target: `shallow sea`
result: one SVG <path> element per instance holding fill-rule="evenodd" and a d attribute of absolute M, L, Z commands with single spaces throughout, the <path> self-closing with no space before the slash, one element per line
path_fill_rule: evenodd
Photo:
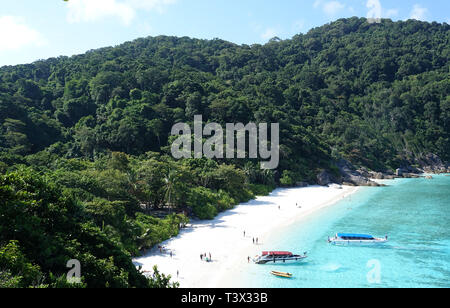
<path fill-rule="evenodd" d="M 264 245 L 264 250 L 287 250 L 296 253 L 308 252 L 309 257 L 304 263 L 296 265 L 252 265 L 248 267 L 241 281 L 246 287 L 291 288 L 324 287 L 371 287 L 375 288 L 398 287 L 450 287 L 450 177 L 439 175 L 432 180 L 422 179 L 399 179 L 387 182 L 388 187 L 372 188 L 363 188 L 356 193 L 332 206 L 319 211 L 280 232 Z M 369 234 L 379 237 L 389 236 L 389 244 L 378 247 L 338 247 L 327 244 L 327 237 L 339 233 L 360 233 Z M 293 279 L 282 279 L 269 274 L 273 269 L 294 274 Z"/>

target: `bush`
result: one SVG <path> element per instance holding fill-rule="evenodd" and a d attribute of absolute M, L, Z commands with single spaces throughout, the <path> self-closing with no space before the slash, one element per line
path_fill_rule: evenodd
<path fill-rule="evenodd" d="M 190 190 L 188 198 L 187 205 L 193 209 L 194 215 L 201 219 L 213 219 L 218 213 L 218 209 L 214 206 L 219 203 L 217 196 L 210 190 L 206 188 L 202 187 L 197 187 Z"/>

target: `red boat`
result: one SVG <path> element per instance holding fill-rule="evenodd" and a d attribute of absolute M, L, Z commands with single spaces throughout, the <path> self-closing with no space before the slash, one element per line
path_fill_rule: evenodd
<path fill-rule="evenodd" d="M 257 264 L 280 263 L 296 263 L 300 262 L 306 258 L 307 258 L 306 251 L 303 255 L 293 254 L 292 252 L 282 251 L 265 251 L 264 253 L 263 251 L 261 256 L 257 256 L 254 262 Z"/>

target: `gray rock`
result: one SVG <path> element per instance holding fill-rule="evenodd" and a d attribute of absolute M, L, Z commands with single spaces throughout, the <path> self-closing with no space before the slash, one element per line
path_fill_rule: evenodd
<path fill-rule="evenodd" d="M 420 178 L 420 176 L 416 174 L 410 173 L 404 173 L 403 176 L 405 178 Z"/>
<path fill-rule="evenodd" d="M 363 177 L 367 177 L 367 178 L 371 177 L 371 173 L 364 167 L 363 167 L 358 170 L 356 171 L 359 172 Z"/>
<path fill-rule="evenodd" d="M 296 187 L 307 187 L 310 185 L 306 182 L 297 182 L 296 185 Z"/>
<path fill-rule="evenodd" d="M 330 174 L 326 171 L 325 170 L 323 171 L 317 175 L 318 184 L 322 186 L 326 186 L 332 183 L 332 178 Z"/>
<path fill-rule="evenodd" d="M 356 186 L 380 186 L 380 185 L 370 180 L 359 171 L 357 171 L 355 167 L 349 162 L 345 160 L 340 160 L 337 165 L 339 169 L 343 179 L 343 182 L 347 183 L 351 183 Z"/>
<path fill-rule="evenodd" d="M 416 159 L 416 163 L 422 168 L 424 172 L 431 173 L 443 173 L 448 172 L 448 165 L 441 160 L 439 156 L 435 155 L 436 154 L 429 153 L 418 159 Z"/>
<path fill-rule="evenodd" d="M 385 175 L 383 173 L 379 172 L 370 172 L 370 178 L 380 180 L 385 179 Z"/>

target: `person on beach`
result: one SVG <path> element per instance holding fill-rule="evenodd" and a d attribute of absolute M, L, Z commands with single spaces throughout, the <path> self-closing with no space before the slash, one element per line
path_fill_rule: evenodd
<path fill-rule="evenodd" d="M 248 255 L 248 263 L 250 263 L 250 257 Z"/>
<path fill-rule="evenodd" d="M 253 237 L 253 244 L 255 244 L 255 239 Z"/>
<path fill-rule="evenodd" d="M 173 252 L 171 250 L 170 255 L 171 259 L 173 256 Z"/>
<path fill-rule="evenodd" d="M 177 279 L 179 276 L 179 271 L 177 269 Z"/>
<path fill-rule="evenodd" d="M 256 244 L 258 245 L 259 240 L 260 239 L 256 238 Z"/>
<path fill-rule="evenodd" d="M 209 254 L 209 258 L 211 262 L 212 261 L 212 257 L 210 252 Z"/>
<path fill-rule="evenodd" d="M 201 254 L 200 257 L 201 261 L 203 261 L 203 254 Z"/>
<path fill-rule="evenodd" d="M 245 230 L 243 233 L 245 239 L 246 234 Z"/>

